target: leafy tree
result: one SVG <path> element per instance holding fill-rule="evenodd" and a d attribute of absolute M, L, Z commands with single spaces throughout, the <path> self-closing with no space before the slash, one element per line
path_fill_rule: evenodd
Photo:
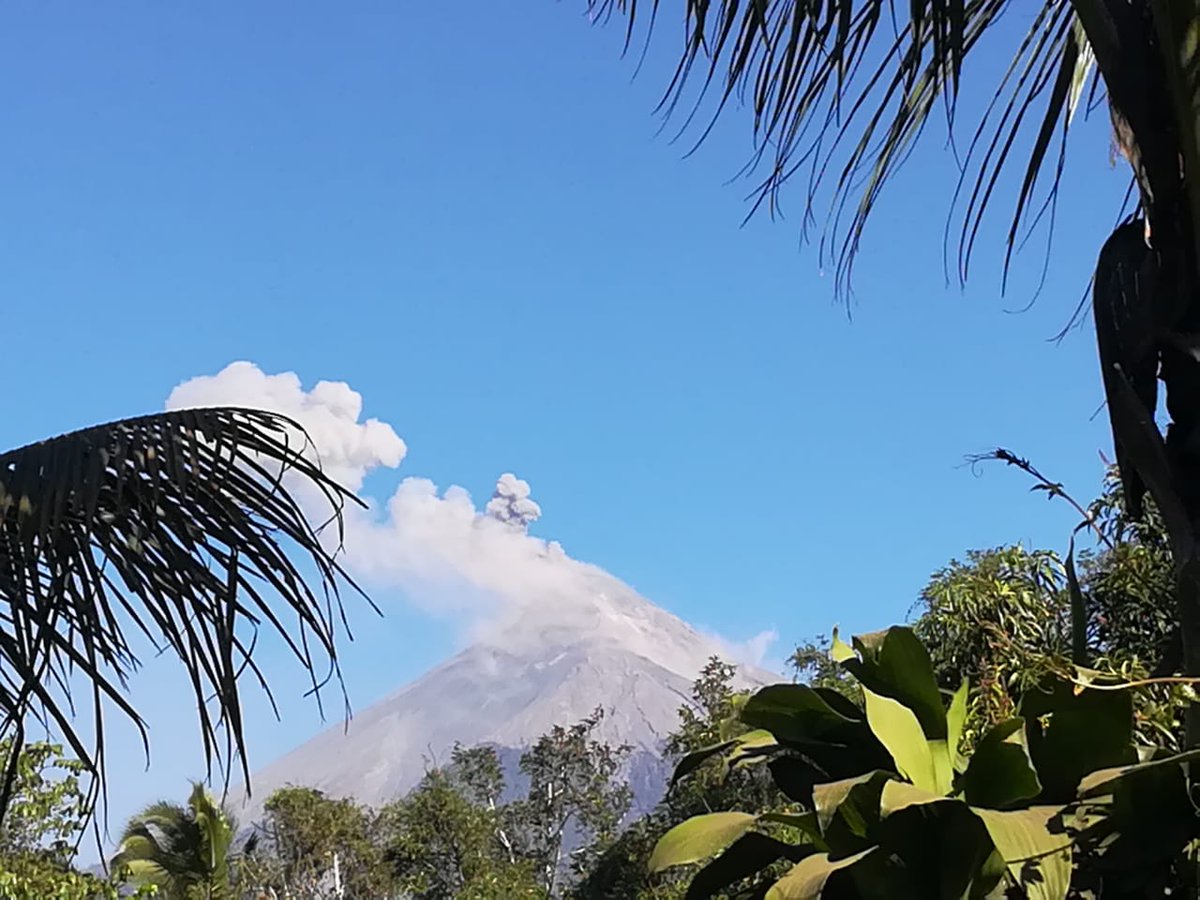
<path fill-rule="evenodd" d="M 1070 678 L 1080 662 L 1088 672 L 1141 683 L 1156 674 L 1151 668 L 1169 648 L 1174 618 L 1173 572 L 1161 521 L 1151 502 L 1140 520 L 1131 521 L 1125 513 L 1119 479 L 1111 472 L 1102 495 L 1086 509 L 1088 527 L 1098 536 L 1094 548 L 1064 558 L 1051 551 L 1029 551 L 1016 546 L 971 553 L 935 574 L 918 601 L 913 628 L 929 650 L 940 687 L 950 690 L 967 678 L 971 686 L 965 738 L 969 747 L 981 732 L 1013 715 L 1021 694 L 1052 672 Z M 1184 736 L 1180 712 L 1186 704 L 1187 688 L 1179 683 L 1147 683 L 1133 696 L 1139 741 L 1146 746 L 1180 747 Z M 1074 618 L 1081 619 L 1082 647 L 1074 648 Z"/>
<path fill-rule="evenodd" d="M 62 865 L 43 855 L 35 853 L 21 853 L 0 857 L 0 897 L 4 900 L 38 900 L 117 900 L 121 898 L 143 898 L 155 895 L 152 887 L 131 891 L 121 883 L 120 872 L 106 879 Z"/>
<path fill-rule="evenodd" d="M 1175 616 L 1184 674 L 1200 678 L 1200 362 L 1189 336 L 1200 332 L 1200 50 L 1195 40 L 1200 11 L 1194 0 L 1038 0 L 1027 7 L 1020 29 L 1003 26 L 1008 0 L 914 0 L 902 13 L 891 0 L 772 0 L 749 3 L 684 0 L 684 42 L 662 108 L 691 108 L 684 125 L 705 120 L 704 97 L 716 93 L 712 119 L 744 98 L 752 108 L 755 148 L 750 167 L 765 166 L 756 204 L 776 209 L 783 187 L 797 172 L 810 174 L 803 222 L 815 221 L 817 200 L 832 192 L 821 249 L 835 260 L 839 287 L 847 289 L 865 228 L 885 186 L 938 115 L 946 114 L 946 128 L 955 139 L 960 86 L 999 48 L 1012 48 L 1012 61 L 962 140 L 954 171 L 958 275 L 965 280 L 984 218 L 1009 184 L 1017 190 L 1004 253 L 1005 274 L 1016 249 L 1057 204 L 1070 133 L 1096 96 L 1107 98 L 1117 149 L 1131 165 L 1140 218 L 1120 225 L 1098 251 L 1092 307 L 1116 453 L 1132 518 L 1138 518 L 1147 492 L 1161 514 L 1171 551 Z M 649 38 L 664 3 L 629 0 L 586 0 L 592 20 L 625 16 L 628 41 L 643 22 Z M 1168 424 L 1164 436 L 1155 421 L 1158 379 L 1165 383 Z M 1186 744 L 1200 745 L 1200 703 L 1188 713 Z M 1113 196 L 1114 215 L 1128 203 L 1119 193 Z M 694 107 L 685 91 L 697 85 Z"/>
<path fill-rule="evenodd" d="M 508 805 L 505 818 L 511 822 L 518 855 L 532 864 L 540 885 L 551 897 L 558 893 L 565 875 L 586 870 L 593 856 L 600 853 L 616 839 L 620 823 L 628 810 L 633 795 L 629 786 L 617 780 L 629 747 L 613 747 L 592 736 L 605 715 L 599 708 L 593 714 L 573 726 L 555 726 L 523 754 L 520 760 L 520 770 L 529 780 L 527 796 Z M 578 844 L 569 863 L 563 858 L 567 842 Z"/>
<path fill-rule="evenodd" d="M 386 856 L 394 868 L 398 888 L 417 898 L 478 898 L 496 896 L 543 898 L 563 895 L 573 879 L 613 842 L 631 801 L 631 789 L 618 779 L 628 748 L 611 746 L 593 737 L 604 715 L 599 709 L 578 724 L 554 727 L 520 755 L 519 768 L 529 787 L 517 798 L 507 799 L 502 765 L 493 747 L 454 748 L 449 764 L 429 771 L 417 788 L 382 811 L 381 821 L 386 843 Z"/>
<path fill-rule="evenodd" d="M 855 700 L 861 699 L 858 684 L 839 666 L 830 657 L 830 639 L 822 634 L 818 636 L 798 646 L 788 661 L 798 679 L 809 686 L 826 688 L 838 691 Z"/>
<path fill-rule="evenodd" d="M 19 755 L 8 815 L 0 826 L 0 898 L 59 898 L 65 900 L 116 899 L 119 879 L 106 880 L 74 869 L 72 863 L 78 843 L 85 829 L 90 808 L 89 798 L 78 782 L 86 767 L 81 762 L 63 757 L 61 746 L 46 742 L 29 743 Z"/>
<path fill-rule="evenodd" d="M 381 896 L 390 882 L 376 834 L 376 814 L 349 799 L 331 799 L 314 788 L 287 786 L 272 793 L 264 804 L 264 821 L 256 827 L 257 844 L 247 856 L 245 866 L 246 880 L 261 889 L 271 889 L 283 896 L 363 898 Z"/>
<path fill-rule="evenodd" d="M 198 781 L 193 787 L 186 807 L 167 801 L 154 802 L 130 818 L 122 833 L 112 868 L 126 872 L 134 886 L 152 885 L 168 900 L 225 900 L 236 896 L 236 868 L 242 852 L 234 847 L 237 831 L 237 822 Z"/>
<path fill-rule="evenodd" d="M 79 784 L 86 767 L 78 761 L 64 757 L 61 746 L 47 742 L 38 742 L 26 745 L 19 755 L 8 815 L 0 826 L 0 854 L 8 855 L 36 851 L 43 853 L 46 857 L 65 864 L 72 858 L 85 826 L 89 810 L 86 795 Z M 7 742 L 0 750 L 5 757 L 11 752 L 11 742 Z"/>
<path fill-rule="evenodd" d="M 715 757 L 702 762 L 686 779 L 676 781 L 653 811 L 627 826 L 609 848 L 596 855 L 573 892 L 581 900 L 596 898 L 638 898 L 642 900 L 679 900 L 687 890 L 687 872 L 678 871 L 651 873 L 647 868 L 655 842 L 665 831 L 693 816 L 720 810 L 743 809 L 766 812 L 776 808 L 786 800 L 762 767 L 727 768 Z M 670 758 L 679 759 L 700 749 L 744 734 L 747 730 L 736 714 L 749 695 L 735 689 L 736 667 L 712 656 L 693 684 L 691 702 L 679 708 L 680 725 L 667 737 L 664 749 Z"/>
<path fill-rule="evenodd" d="M 111 702 L 140 728 L 142 724 L 120 687 L 138 664 L 129 631 L 143 634 L 181 662 L 194 689 L 204 749 L 210 762 L 238 756 L 248 776 L 238 678 L 247 669 L 261 678 L 252 656 L 255 629 L 263 622 L 286 641 L 317 687 L 326 680 L 321 655 L 336 669 L 334 643 L 341 569 L 280 483 L 279 474 L 287 470 L 330 500 L 337 520 L 349 495 L 303 456 L 303 431 L 284 417 L 260 411 L 216 408 L 168 412 L 84 429 L 0 455 L 0 736 L 9 738 L 7 759 L 0 775 L 0 821 L 8 809 L 30 718 L 39 719 L 60 735 L 86 769 L 102 777 L 104 703 Z M 90 683 L 96 729 L 93 743 L 77 730 L 71 687 L 80 674 Z M 323 589 L 313 593 L 283 542 L 288 541 L 312 562 Z"/>
<path fill-rule="evenodd" d="M 511 896 L 545 897 L 545 893 L 537 883 L 531 865 L 517 855 L 506 812 L 500 803 L 504 788 L 503 770 L 495 750 L 489 747 L 466 748 L 454 747 L 449 765 L 429 771 L 415 790 L 383 811 L 383 819 L 391 839 L 386 853 L 397 877 L 399 887 L 416 898 Z"/>

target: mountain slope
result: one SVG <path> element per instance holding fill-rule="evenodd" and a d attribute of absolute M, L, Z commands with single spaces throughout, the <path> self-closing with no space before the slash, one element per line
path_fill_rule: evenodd
<path fill-rule="evenodd" d="M 728 656 L 717 643 L 646 600 L 606 573 L 593 567 L 586 578 L 587 596 L 563 604 L 560 615 L 540 614 L 536 627 L 529 619 L 510 623 L 353 718 L 346 729 L 339 723 L 253 775 L 253 800 L 244 805 L 235 797 L 242 821 L 254 821 L 269 793 L 289 783 L 319 788 L 332 796 L 348 796 L 377 807 L 412 788 L 432 763 L 445 760 L 454 744 L 492 744 L 509 751 L 518 751 L 557 724 L 570 725 L 602 706 L 606 715 L 597 732 L 601 740 L 633 747 L 628 775 L 635 789 L 635 807 L 646 808 L 657 800 L 668 770 L 661 756 L 661 740 L 678 725 L 678 708 L 689 701 L 693 680 L 711 655 Z M 759 670 L 742 671 L 748 684 L 766 683 L 776 677 Z"/>

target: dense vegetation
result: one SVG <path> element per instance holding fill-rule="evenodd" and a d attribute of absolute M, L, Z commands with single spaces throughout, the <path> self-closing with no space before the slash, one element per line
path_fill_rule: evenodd
<path fill-rule="evenodd" d="M 1119 151 L 1130 165 L 1139 204 L 1099 250 L 1092 304 L 1121 480 L 1084 514 L 1096 546 L 1080 554 L 1008 547 L 971 554 L 934 575 L 910 627 L 805 644 L 793 658 L 802 681 L 739 694 L 728 666 L 712 661 L 667 748 L 680 759 L 673 786 L 656 811 L 621 830 L 630 795 L 620 779 L 624 751 L 593 739 L 598 717 L 552 729 L 521 756 L 522 790 L 510 790 L 494 750 L 461 747 L 409 795 L 375 811 L 295 785 L 269 798 L 266 821 L 247 839 L 208 790 L 197 784 L 184 805 L 163 801 L 140 812 L 124 828 L 112 880 L 78 872 L 70 865 L 103 778 L 102 707 L 109 702 L 140 725 L 120 686 L 138 662 L 126 632 L 144 634 L 180 660 L 194 689 L 205 756 L 245 759 L 238 675 L 258 672 L 246 632 L 263 620 L 280 633 L 319 686 L 317 651 L 335 668 L 335 610 L 308 587 L 277 538 L 286 538 L 308 556 L 333 601 L 343 573 L 274 475 L 289 467 L 339 505 L 349 496 L 292 448 L 293 425 L 270 414 L 228 409 L 168 413 L 100 426 L 0 454 L 0 750 L 0 892 L 15 897 L 113 896 L 119 879 L 166 897 L 312 896 L 521 897 L 557 896 L 934 897 L 1197 896 L 1197 827 L 1189 763 L 1200 750 L 1200 512 L 1200 181 L 1200 9 L 1195 0 L 1040 0 L 1030 5 L 1009 67 L 965 148 L 958 269 L 964 279 L 982 220 L 1012 164 L 1020 174 L 1004 264 L 1056 201 L 1069 131 L 1094 96 L 1106 95 Z M 832 178 L 831 242 L 844 288 L 877 197 L 940 109 L 952 126 L 962 78 L 1012 6 L 1007 0 L 753 0 L 685 0 L 685 44 L 664 107 L 676 108 L 692 78 L 720 94 L 718 114 L 740 96 L 752 104 L 757 161 L 768 161 L 759 200 L 773 206 L 790 176 L 810 170 L 809 207 Z M 658 0 L 588 0 L 593 18 L 627 17 L 629 36 L 660 13 Z M 86 680 L 98 730 L 88 740 L 75 729 L 72 674 Z M 61 733 L 74 758 L 26 736 L 35 720 Z M 1159 380 L 1166 386 L 1166 434 L 1156 426 Z"/>
<path fill-rule="evenodd" d="M 1094 548 L 1075 557 L 1011 546 L 970 553 L 935 574 L 914 607 L 911 626 L 859 637 L 852 647 L 835 634 L 796 648 L 794 681 L 748 694 L 738 690 L 736 667 L 714 658 L 700 675 L 663 750 L 680 763 L 675 782 L 650 814 L 627 820 L 631 792 L 622 779 L 626 748 L 609 746 L 594 737 L 604 712 L 551 730 L 522 754 L 517 771 L 505 772 L 494 747 L 456 747 L 413 791 L 376 810 L 302 786 L 283 787 L 266 801 L 264 820 L 245 830 L 198 784 L 185 805 L 160 801 L 132 818 L 122 833 L 112 877 L 165 897 L 645 898 L 761 896 L 778 881 L 775 897 L 812 896 L 787 886 L 815 876 L 830 896 L 923 897 L 935 881 L 958 897 L 1017 888 L 1050 898 L 1089 888 L 1109 897 L 1189 885 L 1195 867 L 1186 850 L 1195 828 L 1180 755 L 1189 685 L 1151 677 L 1150 667 L 1171 643 L 1170 557 L 1155 509 L 1130 523 L 1114 476 L 1102 497 L 1085 510 Z M 85 825 L 87 804 L 76 779 L 82 768 L 48 745 L 31 745 L 24 753 L 11 813 L 0 831 L 0 896 L 27 897 L 32 883 L 47 896 L 102 896 L 116 882 L 73 871 L 69 863 Z M 1011 846 L 1037 849 L 1018 865 Z"/>

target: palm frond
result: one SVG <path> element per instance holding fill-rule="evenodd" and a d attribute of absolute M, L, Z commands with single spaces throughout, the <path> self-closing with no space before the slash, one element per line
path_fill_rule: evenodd
<path fill-rule="evenodd" d="M 229 864 L 234 855 L 231 850 L 238 828 L 236 818 L 199 782 L 195 782 L 186 808 L 167 801 L 152 803 L 130 818 L 123 830 L 116 854 L 110 862 L 114 870 L 123 872 L 137 885 L 153 884 L 166 889 L 169 896 L 194 896 L 197 889 L 206 897 L 230 896 Z"/>
<path fill-rule="evenodd" d="M 698 144 L 733 100 L 751 108 L 756 148 L 747 170 L 764 170 L 754 194 L 753 211 L 765 205 L 773 214 L 779 211 L 781 190 L 799 170 L 807 171 L 806 227 L 815 217 L 815 204 L 823 185 L 833 189 L 825 220 L 820 254 L 836 264 L 838 290 L 848 290 L 864 228 L 885 184 L 893 177 L 941 105 L 952 137 L 964 65 L 1001 30 L 996 27 L 1011 6 L 1032 18 L 973 133 L 964 160 L 954 159 L 961 173 L 958 276 L 965 280 L 980 223 L 1015 149 L 1028 141 L 1021 183 L 1006 240 L 1005 272 L 1024 230 L 1052 215 L 1070 127 L 1087 84 L 1097 87 L 1093 52 L 1068 0 L 1038 0 L 1037 4 L 999 0 L 793 0 L 685 0 L 684 45 L 659 110 L 669 117 L 684 102 L 688 85 L 699 82 L 681 133 L 700 115 L 710 94 L 715 96 L 708 124 L 699 131 Z M 603 22 L 620 15 L 627 19 L 626 46 L 644 18 L 647 41 L 660 18 L 660 0 L 586 0 L 591 19 Z M 1040 121 L 1031 129 L 1032 113 L 1040 108 Z"/>
<path fill-rule="evenodd" d="M 168 412 L 97 426 L 0 454 L 0 733 L 14 733 L 19 748 L 29 716 L 58 732 L 97 777 L 103 792 L 104 705 L 109 702 L 137 725 L 146 743 L 145 725 L 123 692 L 128 675 L 140 664 L 128 637 L 131 629 L 182 662 L 194 693 L 207 765 L 237 760 L 248 779 L 239 679 L 247 670 L 271 696 L 252 654 L 260 624 L 282 638 L 308 674 L 313 694 L 338 674 L 334 624 L 343 620 L 340 587 L 352 584 L 336 560 L 345 501 L 357 501 L 306 458 L 307 437 L 297 424 L 274 413 L 231 408 L 207 408 Z M 287 471 L 318 489 L 332 506 L 337 542 L 329 550 L 280 481 Z M 91 739 L 77 730 L 73 691 L 80 675 L 90 685 Z M 285 545 L 292 545 L 315 571 L 316 590 L 309 587 Z M 0 783 L 0 819 L 7 807 L 12 775 Z"/>

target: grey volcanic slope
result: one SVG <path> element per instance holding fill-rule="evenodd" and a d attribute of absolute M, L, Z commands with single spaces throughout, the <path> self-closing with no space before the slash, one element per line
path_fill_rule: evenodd
<path fill-rule="evenodd" d="M 678 708 L 689 701 L 692 682 L 710 655 L 724 655 L 719 645 L 598 569 L 587 578 L 590 598 L 586 604 L 572 603 L 556 622 L 539 613 L 540 622 L 518 621 L 475 644 L 351 719 L 347 729 L 338 723 L 252 776 L 253 800 L 244 804 L 239 796 L 231 798 L 243 822 L 255 821 L 271 791 L 288 784 L 312 786 L 336 797 L 350 797 L 376 807 L 412 789 L 433 762 L 445 760 L 454 743 L 498 745 L 507 760 L 553 726 L 576 723 L 599 705 L 607 713 L 598 731 L 601 739 L 633 747 L 627 776 L 635 788 L 635 809 L 645 810 L 659 798 L 668 770 L 661 756 L 661 741 L 678 723 Z M 765 671 L 743 671 L 744 682 L 757 685 L 778 679 Z"/>

